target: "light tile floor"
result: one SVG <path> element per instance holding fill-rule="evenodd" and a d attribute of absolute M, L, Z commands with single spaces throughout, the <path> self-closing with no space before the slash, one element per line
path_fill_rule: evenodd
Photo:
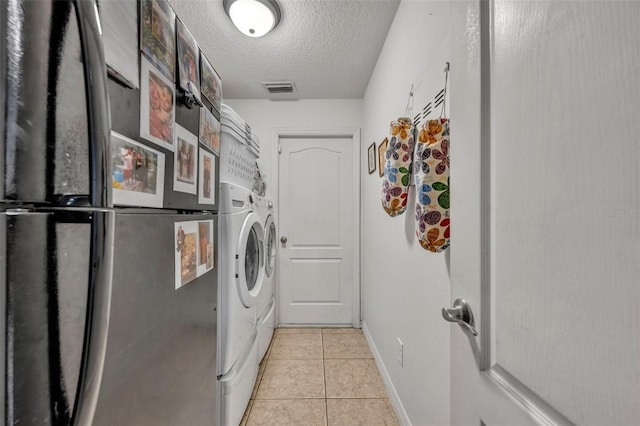
<path fill-rule="evenodd" d="M 399 424 L 365 338 L 361 330 L 344 328 L 282 328 L 276 330 L 269 349 L 260 367 L 254 391 L 240 426 L 277 425 L 305 425 L 341 426 L 362 425 L 370 426 Z"/>

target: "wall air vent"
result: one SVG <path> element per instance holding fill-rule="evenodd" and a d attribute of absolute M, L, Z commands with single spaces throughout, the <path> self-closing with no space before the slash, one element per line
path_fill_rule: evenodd
<path fill-rule="evenodd" d="M 280 94 L 293 93 L 295 90 L 295 84 L 291 81 L 277 81 L 275 82 L 263 82 L 262 85 L 264 86 L 268 93 L 273 94 Z"/>

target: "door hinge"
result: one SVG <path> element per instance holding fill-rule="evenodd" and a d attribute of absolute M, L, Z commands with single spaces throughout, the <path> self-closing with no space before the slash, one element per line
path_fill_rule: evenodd
<path fill-rule="evenodd" d="M 282 148 L 281 144 L 278 144 L 278 154 L 281 154 L 282 152 Z"/>

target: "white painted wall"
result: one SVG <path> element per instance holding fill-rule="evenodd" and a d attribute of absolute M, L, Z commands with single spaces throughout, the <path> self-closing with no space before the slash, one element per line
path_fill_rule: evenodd
<path fill-rule="evenodd" d="M 382 181 L 377 172 L 368 175 L 366 154 L 368 146 L 375 141 L 377 146 L 389 134 L 389 121 L 404 115 L 411 84 L 416 85 L 414 115 L 444 87 L 444 64 L 448 60 L 449 44 L 449 2 L 402 0 L 366 92 L 364 100 L 364 125 L 362 135 L 362 216 L 363 222 L 362 253 L 362 275 L 363 321 L 401 403 L 399 416 L 415 425 L 449 425 L 450 360 L 449 355 L 450 325 L 441 318 L 440 309 L 450 303 L 448 260 L 448 253 L 434 254 L 423 250 L 416 240 L 414 212 L 415 191 L 412 186 L 409 197 L 409 208 L 402 216 L 391 218 L 383 210 L 380 202 Z M 404 342 L 404 367 L 396 362 L 398 337 Z M 452 244 L 455 244 L 455 224 L 452 225 Z"/>
<path fill-rule="evenodd" d="M 416 425 L 448 425 L 450 419 L 449 340 L 451 326 L 440 317 L 440 309 L 450 304 L 448 254 L 432 254 L 422 249 L 416 240 L 413 206 L 402 216 L 391 218 L 382 210 L 380 198 L 382 183 L 377 171 L 370 176 L 367 171 L 367 149 L 374 140 L 377 146 L 388 134 L 390 121 L 404 114 L 411 84 L 415 84 L 415 114 L 444 86 L 444 63 L 448 60 L 449 44 L 449 3 L 444 1 L 402 0 L 363 100 L 305 100 L 290 102 L 277 102 L 265 100 L 224 100 L 250 124 L 262 142 L 260 168 L 266 176 L 268 196 L 277 200 L 277 171 L 273 162 L 277 145 L 275 129 L 289 129 L 304 130 L 362 128 L 361 153 L 362 184 L 361 189 L 362 225 L 361 258 L 363 323 L 396 406 L 401 422 Z M 397 364 L 397 337 L 404 342 L 404 367 Z M 412 188 L 409 198 L 410 207 L 415 201 L 415 192 Z M 452 234 L 455 245 L 455 223 Z"/>
<path fill-rule="evenodd" d="M 278 200 L 277 175 L 278 171 L 274 164 L 274 157 L 277 150 L 277 139 L 276 130 L 334 130 L 362 128 L 362 99 L 316 100 L 280 101 L 260 100 L 239 100 L 225 99 L 224 103 L 230 106 L 248 123 L 259 138 L 261 143 L 261 151 L 258 163 L 261 171 L 267 183 L 266 191 L 267 197 L 274 200 Z"/>

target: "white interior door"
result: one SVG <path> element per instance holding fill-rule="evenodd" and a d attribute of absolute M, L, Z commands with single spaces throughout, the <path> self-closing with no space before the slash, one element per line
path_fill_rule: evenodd
<path fill-rule="evenodd" d="M 474 311 L 479 334 L 476 339 L 457 326 L 452 326 L 452 353 L 451 413 L 453 425 L 513 425 L 536 424 L 630 425 L 640 424 L 640 287 L 637 280 L 640 275 L 640 118 L 640 49 L 640 2 L 568 1 L 452 1 L 451 76 L 452 298 L 465 297 Z"/>
<path fill-rule="evenodd" d="M 358 207 L 358 180 L 354 166 L 355 135 L 324 137 L 317 136 L 289 137 L 280 135 L 279 176 L 279 227 L 280 231 L 278 285 L 279 324 L 347 324 L 357 325 L 357 309 L 359 305 L 358 258 L 355 254 L 359 226 L 356 214 Z"/>

